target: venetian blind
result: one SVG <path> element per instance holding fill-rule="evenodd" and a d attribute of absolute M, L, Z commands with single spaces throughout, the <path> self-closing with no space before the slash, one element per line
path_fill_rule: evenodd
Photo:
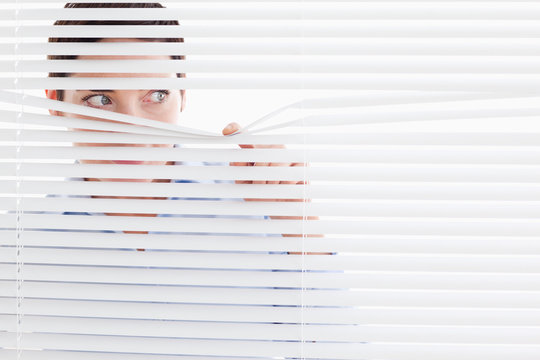
<path fill-rule="evenodd" d="M 536 1 L 210 1 L 163 1 L 164 8 L 64 8 L 64 2 L 45 0 L 5 0 L 0 7 L 0 358 L 9 360 L 238 359 L 534 360 L 540 357 L 540 152 L 539 101 L 540 77 L 540 3 Z M 43 89 L 185 90 L 187 110 L 192 96 L 203 104 L 191 115 L 194 123 L 171 123 L 129 113 L 125 108 L 114 111 L 44 98 Z M 57 19 L 87 21 L 178 20 L 181 25 L 52 25 Z M 249 120 L 238 134 L 223 136 L 218 126 L 239 118 Z M 48 42 L 49 38 L 121 38 L 123 42 Z M 47 77 L 48 73 L 84 74 L 88 76 Z M 230 108 L 214 110 L 225 95 Z M 184 42 L 150 41 L 157 38 L 181 38 Z M 46 59 L 50 55 L 79 56 L 74 59 Z M 148 164 L 135 161 L 167 161 L 175 164 Z M 209 124 L 214 113 L 225 121 Z M 116 103 L 128 98 L 111 96 Z"/>

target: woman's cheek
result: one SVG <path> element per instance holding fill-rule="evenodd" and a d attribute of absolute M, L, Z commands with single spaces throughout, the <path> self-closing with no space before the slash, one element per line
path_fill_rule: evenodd
<path fill-rule="evenodd" d="M 153 114 L 152 119 L 158 121 L 172 124 L 177 123 L 177 121 L 178 117 L 176 113 L 171 111 L 162 111 L 156 114 Z"/>

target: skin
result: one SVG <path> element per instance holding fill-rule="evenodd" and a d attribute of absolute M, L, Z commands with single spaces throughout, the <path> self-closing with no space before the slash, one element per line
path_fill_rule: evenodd
<path fill-rule="evenodd" d="M 170 90 L 168 95 L 156 90 L 114 90 L 106 92 L 97 92 L 89 90 L 65 90 L 63 101 L 75 104 L 82 105 L 173 124 L 178 123 L 180 112 L 184 110 L 186 97 L 181 94 L 180 90 Z M 177 74 L 153 73 L 73 73 L 69 76 L 76 77 L 167 77 L 175 78 Z M 96 56 L 80 55 L 79 59 L 90 60 L 94 59 L 111 60 L 145 59 L 152 60 L 168 60 L 169 56 L 125 56 L 121 55 L 109 56 L 100 55 Z M 74 146 L 117 146 L 150 147 L 173 147 L 173 144 L 115 144 L 93 143 L 74 143 Z M 110 178 L 85 178 L 86 181 L 154 182 L 170 182 L 170 179 L 132 179 Z M 303 166 L 303 163 L 237 163 L 231 162 L 230 166 Z M 49 110 L 50 115 L 122 123 L 114 120 L 105 120 L 71 113 Z M 290 181 L 235 181 L 240 184 L 302 184 L 302 182 Z M 222 131 L 223 135 L 228 135 L 241 131 L 240 125 L 236 123 L 230 123 Z M 166 199 L 156 197 L 91 196 L 95 198 L 138 199 Z M 158 214 L 124 213 L 105 213 L 111 216 L 137 216 L 154 217 Z M 115 164 L 110 160 L 99 160 L 81 159 L 80 162 L 84 164 Z M 240 145 L 241 148 L 284 148 L 284 145 Z M 244 199 L 248 201 L 304 201 L 301 199 Z M 145 161 L 140 164 L 157 165 L 172 165 L 174 162 L 158 161 Z M 45 90 L 47 98 L 57 100 L 57 90 Z M 142 41 L 134 39 L 111 39 L 100 40 L 104 42 Z M 302 217 L 294 217 L 272 216 L 273 219 L 302 219 Z M 124 233 L 148 233 L 145 231 L 124 231 Z M 283 236 L 302 236 L 298 234 L 283 234 Z M 80 131 L 101 131 L 99 130 L 76 129 Z M 309 219 L 316 219 L 314 216 Z M 88 96 L 92 96 L 84 100 Z"/>

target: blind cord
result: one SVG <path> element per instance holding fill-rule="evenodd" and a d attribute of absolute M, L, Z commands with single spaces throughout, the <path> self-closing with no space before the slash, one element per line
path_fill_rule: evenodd
<path fill-rule="evenodd" d="M 306 213 L 306 185 L 307 173 L 306 169 L 307 165 L 306 156 L 306 134 L 305 127 L 304 104 L 302 100 L 300 108 L 300 112 L 302 120 L 303 138 L 303 206 L 302 213 L 303 217 L 302 226 L 301 261 L 302 262 L 301 269 L 302 269 L 301 274 L 301 332 L 301 359 L 305 360 L 305 351 L 304 347 L 305 343 L 305 320 L 304 316 L 305 308 L 305 290 L 306 292 L 305 283 L 305 241 L 306 235 L 305 231 Z M 300 13 L 301 15 L 301 59 L 305 60 L 304 37 L 304 1 L 302 0 Z M 304 93 L 304 62 L 302 60 L 300 68 L 301 76 L 301 96 L 303 100 L 305 98 Z"/>
<path fill-rule="evenodd" d="M 21 184 L 21 173 L 20 169 L 21 165 L 20 157 L 21 153 L 21 118 L 24 110 L 22 101 L 17 101 L 19 106 L 19 110 L 16 115 L 16 151 L 15 155 L 16 197 L 16 346 L 17 360 L 22 359 L 22 330 L 23 314 L 22 310 L 23 292 L 23 264 L 22 255 L 23 245 L 21 241 L 22 228 L 21 223 L 21 215 L 22 215 L 20 190 Z M 16 0 L 15 20 L 16 24 L 15 29 L 15 36 L 16 42 L 14 47 L 15 63 L 15 69 L 16 75 L 14 79 L 14 84 L 15 92 L 18 93 L 18 86 L 19 79 L 22 75 L 19 67 L 20 60 L 19 45 L 20 41 L 19 34 L 20 27 L 19 12 L 19 0 Z M 17 97 L 18 100 L 21 98 Z"/>

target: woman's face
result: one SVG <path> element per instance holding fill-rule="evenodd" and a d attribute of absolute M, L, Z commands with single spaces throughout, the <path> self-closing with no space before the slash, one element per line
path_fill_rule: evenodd
<path fill-rule="evenodd" d="M 180 112 L 183 108 L 185 100 L 181 94 L 180 90 L 170 89 L 157 89 L 155 90 L 65 90 L 63 101 L 71 103 L 159 121 L 172 124 L 178 122 Z M 176 77 L 175 73 L 168 74 L 164 73 L 72 73 L 70 77 Z M 78 59 L 89 60 L 93 59 L 112 60 L 146 59 L 151 60 L 169 60 L 170 56 L 107 56 L 103 55 L 93 56 L 78 56 Z M 166 165 L 167 161 L 142 161 L 100 160 L 80 159 L 80 163 L 91 164 L 133 164 Z M 172 147 L 172 144 L 121 144 L 99 143 L 74 143 L 75 146 L 117 146 L 140 147 Z M 121 122 L 110 120 L 106 120 L 75 114 L 50 110 L 51 115 L 111 122 Z M 148 182 L 157 181 L 154 179 L 86 179 L 97 181 L 115 181 Z M 104 42 L 141 41 L 133 39 L 105 39 Z M 47 98 L 56 99 L 56 90 L 46 90 Z M 100 131 L 94 130 L 77 129 L 81 131 Z"/>

